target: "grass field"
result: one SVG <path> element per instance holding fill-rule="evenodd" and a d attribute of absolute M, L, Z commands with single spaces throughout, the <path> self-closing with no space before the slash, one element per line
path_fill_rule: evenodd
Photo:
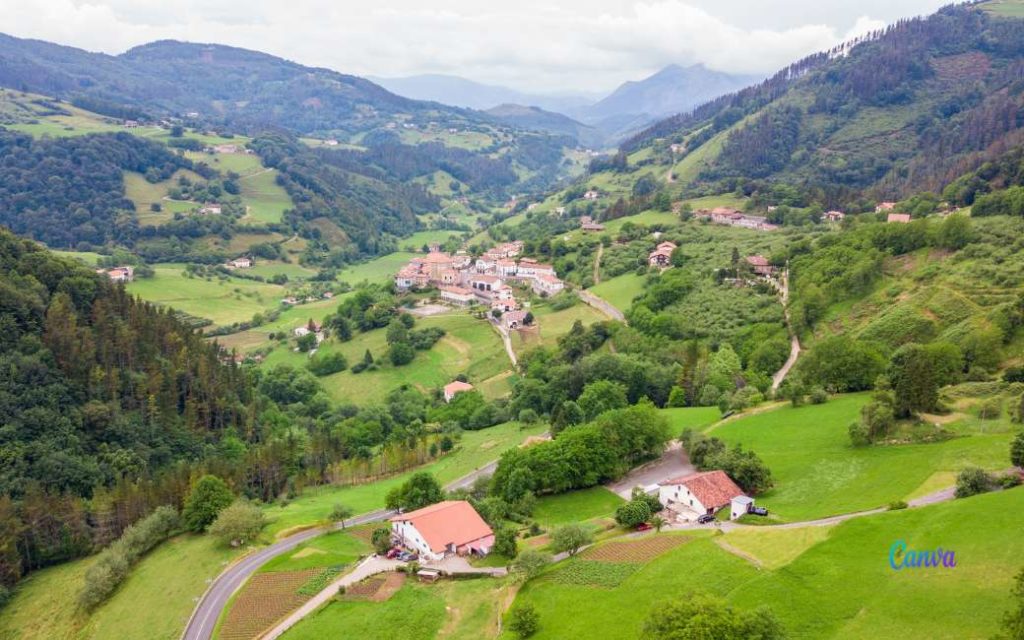
<path fill-rule="evenodd" d="M 345 487 L 328 486 L 308 489 L 298 498 L 286 506 L 274 505 L 266 508 L 267 515 L 271 520 L 266 531 L 273 534 L 298 526 L 313 524 L 324 520 L 335 503 L 341 503 L 350 507 L 357 513 L 365 513 L 384 506 L 385 493 L 405 481 L 414 471 L 369 484 Z M 468 474 L 498 458 L 504 450 L 520 445 L 528 436 L 538 435 L 546 430 L 547 425 L 539 425 L 523 429 L 516 423 L 506 423 L 488 429 L 464 432 L 455 452 L 416 470 L 431 472 L 443 485 Z"/>
<path fill-rule="evenodd" d="M 347 565 L 354 562 L 362 555 L 372 552 L 370 545 L 364 540 L 346 531 L 335 531 L 318 537 L 297 547 L 290 553 L 281 555 L 271 560 L 259 568 L 259 573 L 272 572 L 295 571 L 313 568 Z"/>
<path fill-rule="evenodd" d="M 50 249 L 50 252 L 56 255 L 77 260 L 89 266 L 97 266 L 99 259 L 103 257 L 101 254 L 93 252 L 85 252 L 56 250 Z"/>
<path fill-rule="evenodd" d="M 669 421 L 672 436 L 677 438 L 684 428 L 689 428 L 695 430 L 702 430 L 718 421 L 721 417 L 721 411 L 716 407 L 686 407 L 682 408 L 671 408 L 660 411 Z"/>
<path fill-rule="evenodd" d="M 276 223 L 281 221 L 285 211 L 293 206 L 291 198 L 283 188 L 276 183 L 277 169 L 263 169 L 252 174 L 244 176 L 239 180 L 242 202 L 247 208 L 247 214 L 244 220 L 267 223 Z"/>
<path fill-rule="evenodd" d="M 337 280 L 347 282 L 353 285 L 365 281 L 374 284 L 382 284 L 391 281 L 400 268 L 408 262 L 415 254 L 404 252 L 396 252 L 362 263 L 348 267 L 339 272 Z"/>
<path fill-rule="evenodd" d="M 277 305 L 285 292 L 281 286 L 233 278 L 223 281 L 217 279 L 189 278 L 182 275 L 184 268 L 180 265 L 160 265 L 154 268 L 155 274 L 152 278 L 138 279 L 127 285 L 128 291 L 149 301 L 172 307 L 198 317 L 207 318 L 220 325 L 247 320 L 257 313 Z"/>
<path fill-rule="evenodd" d="M 1024 18 L 1024 0 L 992 0 L 979 5 L 985 10 L 1000 16 L 1018 18 Z"/>
<path fill-rule="evenodd" d="M 474 640 L 484 637 L 496 637 L 501 606 L 511 589 L 504 582 L 490 579 L 475 580 L 444 581 L 430 585 L 408 583 L 390 599 L 384 602 L 335 601 L 308 617 L 283 636 L 284 640 L 301 640 L 339 637 L 366 640 L 425 640 L 442 637 L 453 640 Z"/>
<path fill-rule="evenodd" d="M 129 640 L 176 640 L 181 633 L 198 597 L 207 589 L 207 580 L 217 575 L 239 551 L 223 547 L 210 537 L 189 535 L 172 539 L 145 556 L 132 570 L 128 578 L 110 599 L 89 616 L 76 609 L 76 599 L 85 571 L 93 559 L 84 559 L 35 572 L 19 585 L 13 600 L 0 611 L 0 638 L 7 640 L 103 640 L 114 638 Z"/>
<path fill-rule="evenodd" d="M 471 382 L 476 383 L 485 380 L 509 370 L 511 366 L 498 335 L 485 320 L 477 319 L 463 312 L 417 318 L 416 328 L 440 327 L 446 331 L 446 335 L 428 351 L 418 351 L 412 363 L 399 367 L 392 366 L 387 359 L 386 331 L 381 329 L 359 334 L 350 342 L 329 341 L 320 347 L 322 353 L 341 352 L 351 365 L 361 360 L 366 350 L 370 350 L 378 364 L 377 370 L 354 374 L 349 370 L 321 378 L 324 389 L 334 400 L 365 404 L 383 400 L 390 391 L 404 384 L 412 384 L 425 393 L 450 382 L 457 374 L 466 374 Z M 279 347 L 266 358 L 265 367 L 284 363 L 303 367 L 308 359 L 306 354 L 295 352 L 289 348 Z M 304 315 L 297 315 L 303 325 L 306 321 Z M 260 328 L 260 332 L 272 330 L 269 326 Z"/>
<path fill-rule="evenodd" d="M 928 444 L 883 445 L 855 448 L 849 444 L 847 426 L 858 418 L 860 407 L 869 399 L 863 393 L 834 398 L 824 405 L 782 408 L 724 422 L 710 433 L 731 444 L 738 443 L 758 453 L 772 471 L 776 487 L 758 497 L 758 503 L 768 507 L 782 520 L 802 520 L 884 506 L 892 501 L 907 498 L 937 473 L 955 471 L 971 464 L 994 470 L 1008 467 L 1008 449 L 1013 427 L 1005 422 L 992 421 L 980 428 L 972 417 L 945 426 L 961 436 L 941 442 Z"/>
<path fill-rule="evenodd" d="M 534 604 L 540 616 L 540 630 L 535 638 L 640 638 L 644 619 L 657 604 L 696 591 L 716 594 L 743 608 L 770 605 L 792 638 L 990 638 L 1003 611 L 1009 607 L 1010 580 L 1020 567 L 1024 541 L 1019 535 L 1019 510 L 1024 507 L 1024 488 L 927 507 L 880 514 L 848 521 L 830 529 L 796 530 L 783 533 L 765 528 L 727 533 L 720 540 L 756 556 L 762 554 L 768 559 L 762 569 L 718 546 L 706 532 L 692 534 L 700 537 L 667 552 L 620 580 L 617 587 L 579 583 L 611 577 L 615 565 L 600 573 L 575 571 L 574 563 L 586 563 L 586 558 L 561 563 L 521 589 L 515 604 Z M 894 571 L 887 563 L 890 545 L 902 538 L 914 549 L 955 549 L 957 568 Z"/>
<path fill-rule="evenodd" d="M 608 280 L 604 280 L 590 289 L 591 292 L 607 301 L 621 311 L 625 312 L 631 307 L 633 298 L 643 293 L 643 286 L 646 281 L 646 276 L 641 276 L 634 273 L 627 273 Z"/>
<path fill-rule="evenodd" d="M 570 330 L 575 321 L 579 320 L 585 326 L 608 319 L 601 312 L 581 302 L 567 309 L 556 311 L 547 304 L 538 305 L 531 309 L 535 317 L 537 328 L 532 330 L 513 332 L 511 339 L 514 350 L 519 354 L 537 346 L 552 346 L 556 344 L 558 338 Z"/>
<path fill-rule="evenodd" d="M 292 263 L 260 261 L 246 271 L 247 274 L 256 275 L 266 278 L 279 274 L 285 275 L 291 280 L 302 279 L 316 274 L 315 270 L 309 269 L 298 264 Z"/>
<path fill-rule="evenodd" d="M 534 512 L 534 519 L 543 526 L 556 526 L 569 523 L 580 522 L 600 517 L 613 516 L 616 508 L 624 503 L 623 499 L 608 489 L 600 486 L 557 495 L 541 497 L 538 501 Z"/>
<path fill-rule="evenodd" d="M 398 243 L 401 248 L 417 252 L 421 251 L 423 246 L 433 243 L 437 243 L 441 244 L 453 237 L 457 239 L 461 237 L 463 232 L 448 230 L 429 230 L 417 232 L 406 238 L 399 239 Z"/>

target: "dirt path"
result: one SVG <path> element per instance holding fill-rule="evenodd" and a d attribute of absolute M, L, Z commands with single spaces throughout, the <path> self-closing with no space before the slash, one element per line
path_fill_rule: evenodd
<path fill-rule="evenodd" d="M 518 368 L 518 360 L 512 345 L 510 336 L 507 330 L 496 323 L 492 322 L 491 324 L 498 333 L 501 338 L 507 354 L 514 368 Z"/>
<path fill-rule="evenodd" d="M 759 570 L 763 568 L 763 564 L 758 558 L 730 544 L 721 536 L 717 536 L 713 540 L 719 547 L 726 551 L 751 563 Z"/>
<path fill-rule="evenodd" d="M 599 244 L 597 253 L 594 264 L 593 273 L 593 282 L 594 286 L 600 284 L 600 268 L 602 260 L 604 248 L 604 244 Z"/>
<path fill-rule="evenodd" d="M 780 280 L 781 294 L 781 299 L 784 309 L 784 314 L 786 325 L 791 337 L 791 347 L 789 356 L 780 370 L 774 374 L 772 382 L 772 390 L 776 392 L 798 359 L 801 351 L 801 346 L 797 335 L 793 328 L 790 316 L 790 311 L 788 305 L 789 290 L 788 277 L 788 269 L 784 271 Z"/>

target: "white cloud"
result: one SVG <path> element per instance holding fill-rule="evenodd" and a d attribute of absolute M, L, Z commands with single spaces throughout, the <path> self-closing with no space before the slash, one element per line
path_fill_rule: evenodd
<path fill-rule="evenodd" d="M 943 0 L 870 0 L 854 3 L 837 0 L 714 0 L 570 0 L 554 5 L 538 0 L 496 3 L 473 0 L 437 0 L 431 3 L 397 0 L 380 3 L 329 2 L 320 0 L 107 0 L 0 0 L 1 29 L 18 37 L 34 37 L 112 54 L 161 38 L 221 43 L 263 51 L 305 63 L 363 75 L 393 76 L 423 73 L 449 73 L 532 91 L 607 90 L 621 82 L 649 74 L 668 63 L 701 63 L 723 71 L 767 74 L 803 56 L 883 26 L 887 21 L 937 8 Z"/>

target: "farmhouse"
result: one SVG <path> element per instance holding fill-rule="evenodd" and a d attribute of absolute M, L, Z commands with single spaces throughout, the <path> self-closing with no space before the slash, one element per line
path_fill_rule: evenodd
<path fill-rule="evenodd" d="M 895 208 L 896 204 L 895 202 L 890 202 L 886 201 L 878 204 L 875 209 L 875 212 L 878 213 L 891 211 Z"/>
<path fill-rule="evenodd" d="M 768 259 L 761 255 L 747 256 L 745 260 L 752 268 L 755 273 L 762 276 L 770 276 L 774 274 L 775 270 L 774 266 L 772 266 Z"/>
<path fill-rule="evenodd" d="M 597 200 L 601 195 L 595 190 L 587 190 L 583 195 L 584 200 Z"/>
<path fill-rule="evenodd" d="M 830 222 L 841 222 L 845 218 L 845 214 L 843 212 L 835 210 L 827 212 L 823 215 L 823 220 Z"/>
<path fill-rule="evenodd" d="M 107 275 L 112 282 L 131 282 L 134 278 L 134 268 L 131 266 L 121 266 L 108 269 L 99 269 L 95 272 L 102 275 Z"/>
<path fill-rule="evenodd" d="M 461 287 L 450 286 L 452 287 L 441 287 L 440 292 L 441 299 L 452 304 L 459 306 L 471 306 L 476 299 L 472 290 Z"/>
<path fill-rule="evenodd" d="M 887 217 L 887 223 L 893 223 L 908 224 L 911 220 L 911 215 L 903 213 L 889 213 Z"/>
<path fill-rule="evenodd" d="M 494 535 L 492 530 L 467 501 L 445 501 L 409 513 L 391 517 L 393 538 L 402 545 L 414 550 L 425 560 L 438 561 L 450 555 L 488 554 L 494 543 Z"/>
<path fill-rule="evenodd" d="M 516 330 L 524 326 L 527 312 L 520 310 L 518 311 L 511 311 L 504 314 L 501 319 L 504 326 L 507 330 Z"/>
<path fill-rule="evenodd" d="M 462 392 L 472 391 L 475 387 L 471 384 L 457 380 L 450 383 L 443 388 L 444 399 L 446 403 L 450 403 L 454 396 Z"/>
<path fill-rule="evenodd" d="M 552 275 L 546 274 L 541 274 L 534 279 L 531 286 L 533 290 L 537 295 L 546 296 L 551 296 L 555 295 L 564 289 L 565 285 L 560 279 Z"/>
<path fill-rule="evenodd" d="M 658 497 L 660 502 L 668 508 L 686 515 L 714 514 L 719 510 L 730 505 L 734 499 L 744 495 L 743 491 L 734 483 L 724 471 L 713 470 L 660 482 Z"/>
<path fill-rule="evenodd" d="M 584 232 L 598 232 L 606 230 L 603 224 L 595 222 L 591 216 L 581 216 L 580 220 L 581 228 Z"/>
<path fill-rule="evenodd" d="M 240 257 L 229 262 L 228 265 L 234 268 L 251 268 L 253 264 L 251 259 L 247 257 Z"/>
<path fill-rule="evenodd" d="M 677 244 L 666 241 L 658 245 L 654 251 L 649 254 L 648 262 L 650 266 L 662 267 L 666 267 L 670 265 L 673 251 L 677 248 Z"/>

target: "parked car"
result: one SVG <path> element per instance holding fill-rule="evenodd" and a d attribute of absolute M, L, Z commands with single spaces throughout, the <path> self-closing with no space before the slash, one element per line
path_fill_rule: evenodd
<path fill-rule="evenodd" d="M 398 555 L 397 559 L 401 561 L 408 561 L 412 555 L 412 554 L 407 551 L 403 551 Z"/>
<path fill-rule="evenodd" d="M 759 507 L 751 505 L 749 509 L 748 508 L 748 513 L 759 516 L 767 516 L 769 512 L 767 508 L 763 507 Z"/>
<path fill-rule="evenodd" d="M 710 523 L 715 521 L 715 516 L 712 514 L 702 514 L 697 519 L 698 524 L 705 524 Z"/>
<path fill-rule="evenodd" d="M 652 529 L 654 527 L 648 523 L 641 523 L 635 527 L 636 532 L 637 531 L 647 531 Z"/>
<path fill-rule="evenodd" d="M 386 555 L 387 559 L 394 559 L 398 557 L 403 551 L 398 548 L 393 548 L 388 551 Z"/>

